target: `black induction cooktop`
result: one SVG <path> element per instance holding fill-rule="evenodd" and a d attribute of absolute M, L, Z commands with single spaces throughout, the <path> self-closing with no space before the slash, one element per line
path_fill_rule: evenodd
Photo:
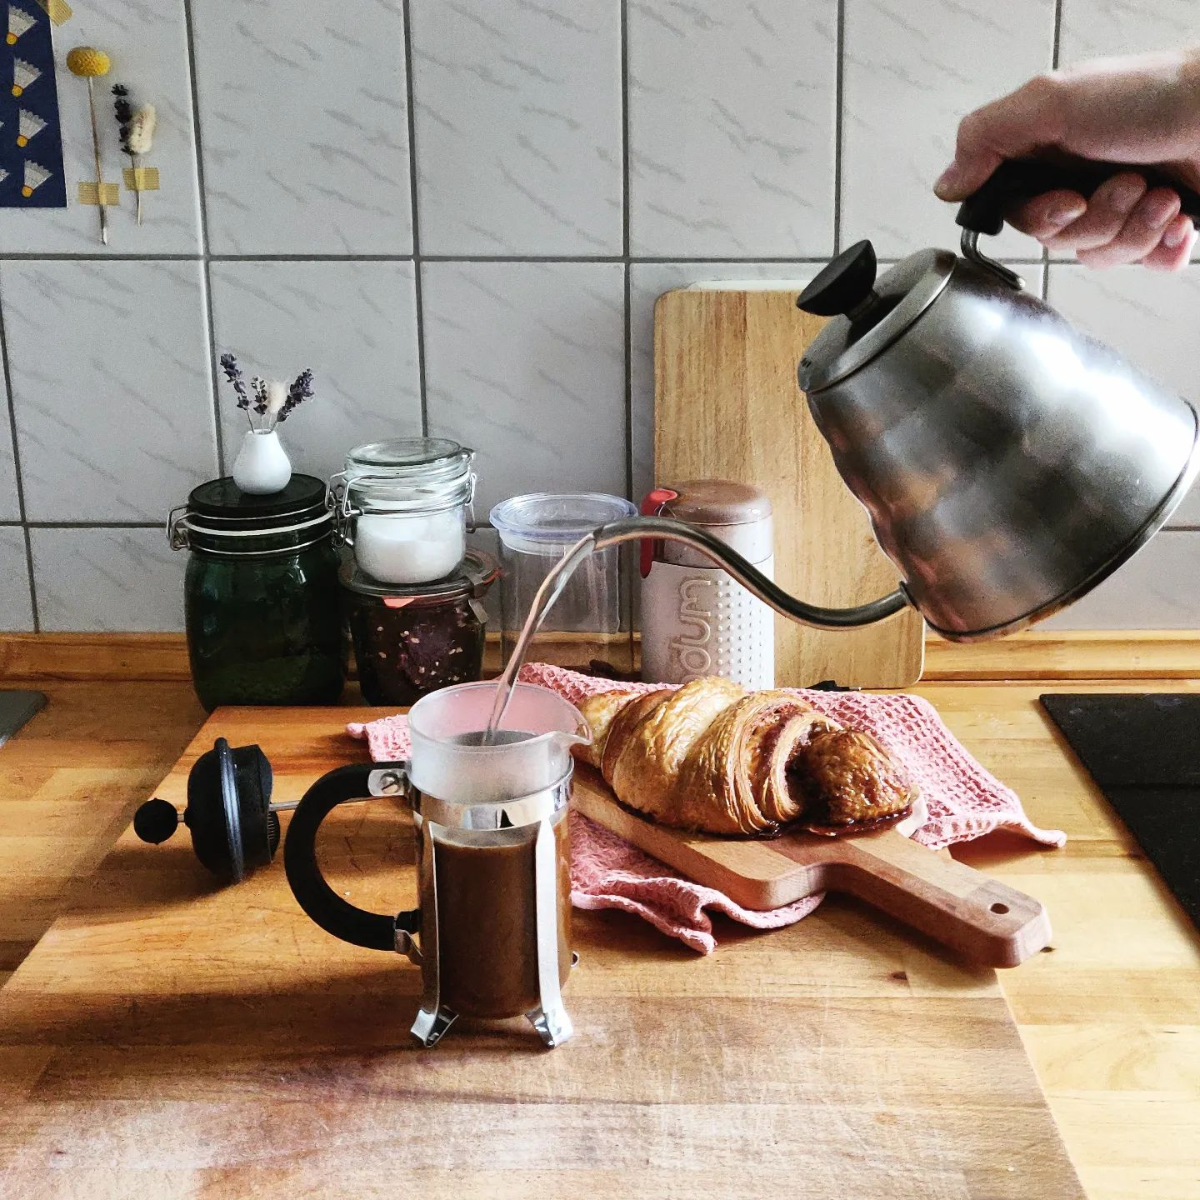
<path fill-rule="evenodd" d="M 1064 694 L 1041 695 L 1041 703 L 1112 806 L 1199 930 L 1200 926 L 1200 694 Z"/>

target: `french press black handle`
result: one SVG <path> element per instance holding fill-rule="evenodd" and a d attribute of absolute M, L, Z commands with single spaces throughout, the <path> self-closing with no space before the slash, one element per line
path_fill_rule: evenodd
<path fill-rule="evenodd" d="M 284 864 L 289 886 L 304 912 L 319 926 L 337 938 L 362 947 L 395 952 L 397 929 L 413 932 L 414 912 L 391 916 L 369 912 L 350 904 L 332 889 L 321 873 L 316 857 L 316 839 L 323 820 L 339 804 L 369 794 L 369 777 L 374 771 L 405 770 L 406 764 L 371 763 L 342 766 L 324 775 L 307 790 L 292 816 L 285 841 Z"/>
<path fill-rule="evenodd" d="M 1088 199 L 1101 184 L 1116 174 L 1133 172 L 1146 179 L 1147 189 L 1162 187 L 1173 189 L 1181 198 L 1181 213 L 1190 217 L 1195 225 L 1200 225 L 1200 194 L 1155 166 L 1095 161 L 1060 163 L 1031 159 L 1016 159 L 1003 162 L 985 183 L 960 206 L 956 219 L 958 226 L 982 234 L 995 235 L 1000 233 L 1007 212 L 1015 205 L 1043 193 L 1060 190 L 1074 191 Z"/>

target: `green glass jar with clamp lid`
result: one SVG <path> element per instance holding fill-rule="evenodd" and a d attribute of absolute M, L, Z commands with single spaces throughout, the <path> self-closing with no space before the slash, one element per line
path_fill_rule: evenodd
<path fill-rule="evenodd" d="M 185 578 L 186 628 L 193 684 L 201 702 L 208 712 L 221 705 L 316 705 L 336 702 L 342 691 L 344 678 L 338 578 L 339 557 L 332 544 L 332 514 L 325 502 L 326 484 L 312 476 L 296 474 L 282 491 L 269 495 L 246 495 L 228 477 L 210 481 L 192 490 L 187 503 L 171 512 L 168 530 L 172 549 L 191 551 Z"/>

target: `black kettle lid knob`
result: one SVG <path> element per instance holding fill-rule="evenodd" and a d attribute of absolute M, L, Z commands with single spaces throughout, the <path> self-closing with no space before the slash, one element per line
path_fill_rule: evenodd
<path fill-rule="evenodd" d="M 847 248 L 826 265 L 803 291 L 797 301 L 797 307 L 806 312 L 819 316 L 849 315 L 853 320 L 875 297 L 873 289 L 877 273 L 877 262 L 874 248 L 869 240 L 862 240 Z"/>

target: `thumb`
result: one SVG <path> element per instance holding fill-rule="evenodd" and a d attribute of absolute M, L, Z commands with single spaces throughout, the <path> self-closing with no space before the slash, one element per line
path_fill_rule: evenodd
<path fill-rule="evenodd" d="M 1004 160 L 1003 156 L 991 151 L 983 150 L 964 153 L 961 146 L 956 149 L 954 159 L 934 184 L 934 193 L 944 201 L 961 202 L 976 192 L 1001 164 Z"/>
<path fill-rule="evenodd" d="M 975 192 L 1006 159 L 1025 156 L 1057 140 L 1061 123 L 1058 92 L 1052 79 L 1040 77 L 1030 81 L 1014 92 L 968 114 L 959 124 L 954 159 L 934 185 L 935 195 L 946 201 L 962 201 Z"/>

